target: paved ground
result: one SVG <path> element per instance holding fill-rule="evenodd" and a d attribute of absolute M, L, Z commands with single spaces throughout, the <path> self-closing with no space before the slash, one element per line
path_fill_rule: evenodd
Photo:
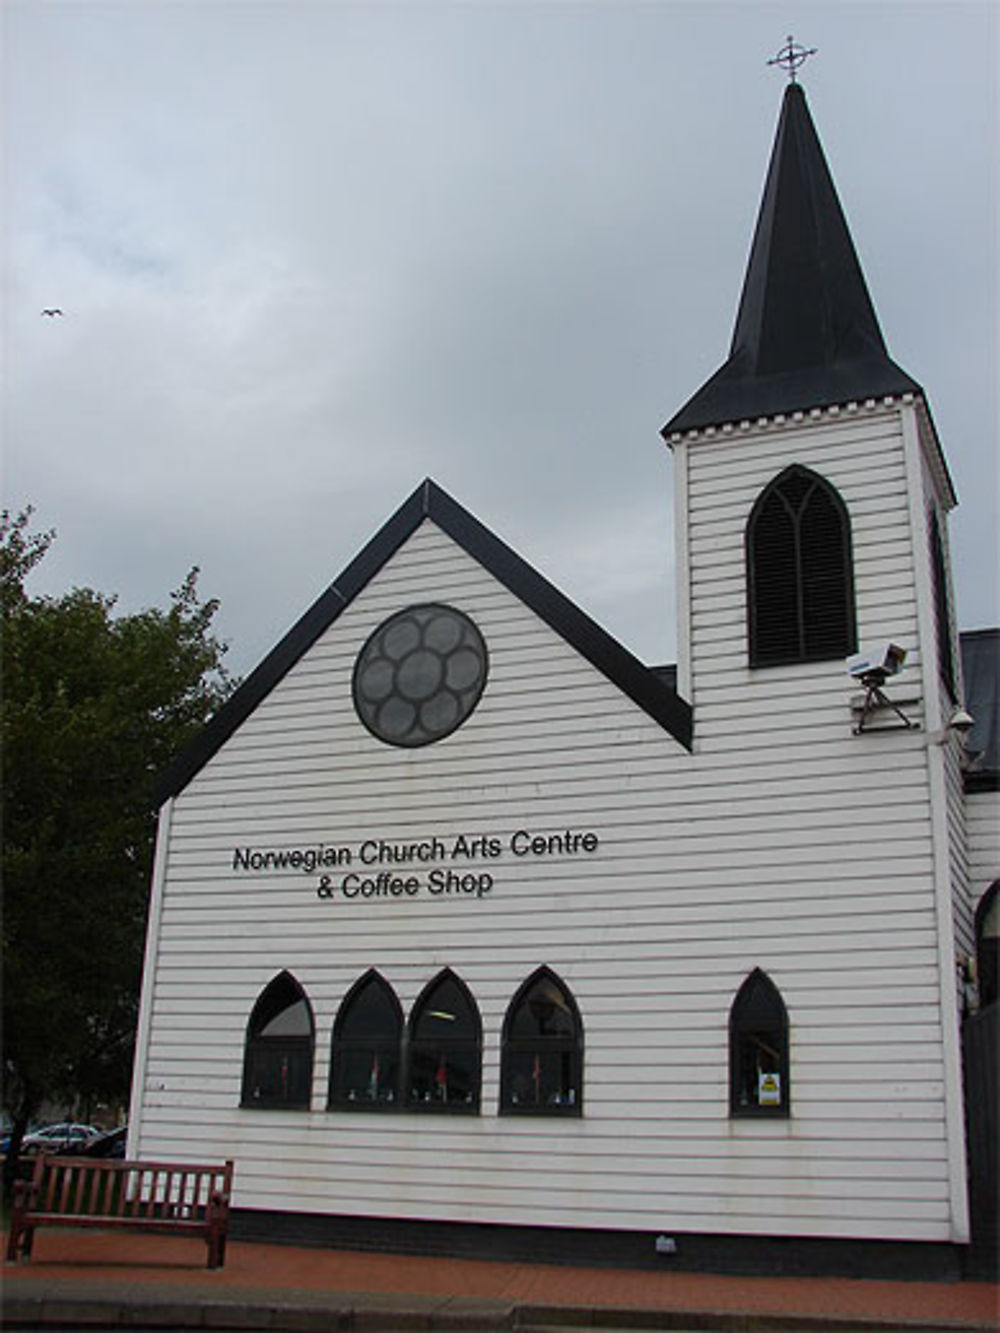
<path fill-rule="evenodd" d="M 171 1329 L 210 1328 L 287 1330 L 291 1333 L 320 1333 L 326 1330 L 435 1330 L 570 1329 L 831 1330 L 1000 1330 L 1000 1286 L 988 1283 L 913 1283 L 830 1278 L 755 1278 L 445 1259 L 230 1242 L 225 1269 L 207 1272 L 203 1242 L 182 1238 L 106 1232 L 38 1230 L 32 1260 L 3 1268 L 3 1310 L 6 1327 Z"/>

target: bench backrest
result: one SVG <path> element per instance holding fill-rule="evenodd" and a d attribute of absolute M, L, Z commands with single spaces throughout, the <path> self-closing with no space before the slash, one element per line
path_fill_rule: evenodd
<path fill-rule="evenodd" d="M 231 1194 L 233 1167 L 231 1160 L 220 1166 L 137 1161 L 111 1161 L 42 1155 L 35 1163 L 30 1211 L 59 1215 L 114 1217 L 170 1217 L 194 1220 L 205 1217 L 209 1200 L 217 1193 L 227 1202 Z"/>

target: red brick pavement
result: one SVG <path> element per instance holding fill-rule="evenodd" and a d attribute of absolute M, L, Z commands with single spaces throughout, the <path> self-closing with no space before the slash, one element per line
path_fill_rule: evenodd
<path fill-rule="evenodd" d="M 86 1299 L 88 1292 L 157 1293 L 178 1301 L 237 1299 L 249 1304 L 256 1298 L 280 1304 L 282 1294 L 300 1304 L 311 1295 L 349 1293 L 391 1298 L 395 1306 L 402 1297 L 449 1297 L 584 1311 L 609 1308 L 626 1311 L 743 1314 L 897 1321 L 900 1327 L 1000 1328 L 1000 1287 L 990 1283 L 929 1283 L 831 1278 L 741 1277 L 693 1273 L 584 1268 L 366 1253 L 230 1241 L 224 1270 L 209 1273 L 205 1268 L 205 1245 L 199 1241 L 173 1237 L 39 1229 L 31 1261 L 4 1266 L 5 1290 L 23 1297 L 58 1289 Z"/>

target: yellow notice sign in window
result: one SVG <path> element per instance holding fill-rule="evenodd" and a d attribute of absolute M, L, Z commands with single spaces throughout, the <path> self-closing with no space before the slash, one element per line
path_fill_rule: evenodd
<path fill-rule="evenodd" d="M 771 1072 L 761 1072 L 758 1076 L 758 1104 L 762 1106 L 780 1106 L 781 1102 L 780 1074 Z"/>

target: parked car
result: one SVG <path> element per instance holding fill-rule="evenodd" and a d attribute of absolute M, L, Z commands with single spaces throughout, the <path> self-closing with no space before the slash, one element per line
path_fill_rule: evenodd
<path fill-rule="evenodd" d="M 71 1151 L 83 1156 L 111 1159 L 123 1159 L 125 1155 L 127 1134 L 127 1125 L 100 1134 L 76 1148 L 62 1151 Z"/>
<path fill-rule="evenodd" d="M 34 1155 L 40 1153 L 60 1153 L 77 1146 L 83 1146 L 102 1132 L 95 1127 L 83 1124 L 61 1122 L 40 1129 L 24 1137 L 21 1147 L 22 1155 Z"/>

